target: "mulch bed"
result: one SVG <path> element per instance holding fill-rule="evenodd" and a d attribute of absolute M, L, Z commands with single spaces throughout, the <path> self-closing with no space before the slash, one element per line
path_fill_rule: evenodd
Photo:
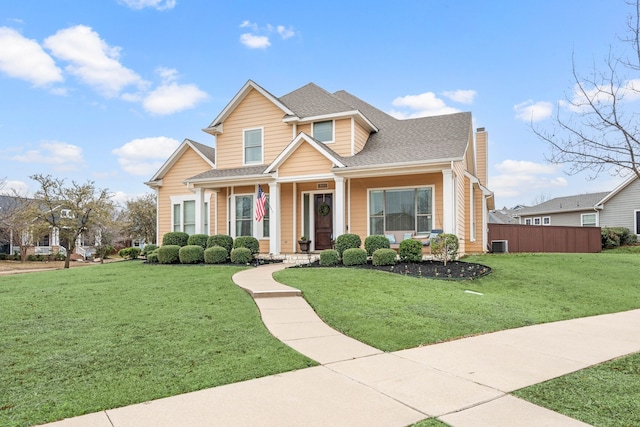
<path fill-rule="evenodd" d="M 358 266 L 345 266 L 341 264 L 334 267 L 370 269 L 391 272 L 408 276 L 437 279 L 454 280 L 464 280 L 475 279 L 487 275 L 491 272 L 491 268 L 485 265 L 460 261 L 449 261 L 446 266 L 440 261 L 429 260 L 420 262 L 404 262 L 398 263 L 392 266 L 375 266 L 369 261 L 367 264 Z M 322 266 L 321 267 L 318 261 L 308 264 L 299 265 L 299 267 L 307 268 L 311 267 L 326 268 Z"/>

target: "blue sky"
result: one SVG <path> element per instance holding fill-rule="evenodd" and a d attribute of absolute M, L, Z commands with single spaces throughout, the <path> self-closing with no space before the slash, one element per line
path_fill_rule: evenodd
<path fill-rule="evenodd" d="M 214 138 L 202 132 L 249 78 L 278 97 L 312 81 L 331 92 L 343 89 L 398 117 L 412 117 L 459 111 L 472 111 L 475 127 L 485 127 L 489 134 L 489 188 L 495 192 L 497 207 L 531 204 L 535 199 L 612 190 L 622 179 L 604 175 L 590 182 L 586 175 L 566 176 L 567 167 L 547 164 L 544 156 L 550 149 L 531 132 L 530 122 L 545 128 L 559 101 L 572 94 L 572 54 L 578 70 L 586 72 L 602 63 L 610 48 L 623 49 L 616 37 L 625 35 L 626 16 L 632 11 L 623 0 L 522 0 L 516 1 L 434 0 L 360 3 L 329 0 L 320 2 L 173 0 L 2 0 L 0 7 L 0 179 L 5 178 L 8 188 L 31 192 L 38 188 L 28 176 L 39 173 L 81 182 L 92 179 L 99 188 L 109 188 L 120 202 L 151 191 L 145 184 L 185 137 L 213 146 Z"/>

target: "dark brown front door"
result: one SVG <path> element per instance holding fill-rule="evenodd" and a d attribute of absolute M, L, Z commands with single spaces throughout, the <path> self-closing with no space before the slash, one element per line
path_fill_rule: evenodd
<path fill-rule="evenodd" d="M 322 250 L 332 248 L 333 219 L 333 213 L 332 194 L 316 194 L 314 197 L 315 221 L 315 228 L 314 237 L 315 244 L 314 246 L 315 250 Z"/>

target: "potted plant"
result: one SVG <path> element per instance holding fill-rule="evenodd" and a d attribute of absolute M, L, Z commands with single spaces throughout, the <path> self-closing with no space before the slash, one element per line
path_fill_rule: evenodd
<path fill-rule="evenodd" d="M 298 241 L 298 242 L 300 249 L 301 252 L 306 253 L 308 254 L 310 249 L 311 240 L 308 240 L 306 236 L 302 235 Z"/>

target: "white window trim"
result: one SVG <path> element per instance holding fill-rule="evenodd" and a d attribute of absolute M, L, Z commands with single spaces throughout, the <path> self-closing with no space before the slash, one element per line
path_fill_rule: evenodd
<path fill-rule="evenodd" d="M 590 213 L 585 213 L 581 214 L 581 226 L 583 227 L 587 225 L 584 225 L 584 217 L 587 215 L 595 215 L 595 223 L 596 224 L 592 225 L 597 227 L 599 223 L 599 217 L 597 212 L 594 212 Z M 591 226 L 590 224 L 589 226 Z"/>
<path fill-rule="evenodd" d="M 323 141 L 317 140 L 325 144 L 331 144 L 335 143 L 335 133 L 336 131 L 335 120 L 320 120 L 313 122 L 311 125 L 312 136 L 315 138 L 315 135 L 313 135 L 314 131 L 314 125 L 317 123 L 328 122 L 332 122 L 332 139 L 329 141 Z"/>
<path fill-rule="evenodd" d="M 171 204 L 171 219 L 170 228 L 173 233 L 173 228 L 175 223 L 174 220 L 174 211 L 173 206 L 179 204 L 180 206 L 180 210 L 181 214 L 180 219 L 180 231 L 184 231 L 184 201 L 195 201 L 195 209 L 198 209 L 198 203 L 195 195 L 177 195 L 175 196 L 170 196 Z M 211 193 L 205 191 L 204 199 L 204 203 L 207 203 L 209 214 L 208 229 L 204 230 L 204 217 L 201 217 L 203 224 L 202 223 L 203 233 L 206 234 L 211 235 L 210 231 L 212 224 L 210 212 L 211 208 Z M 198 228 L 196 223 L 196 229 Z"/>
<path fill-rule="evenodd" d="M 242 149 L 243 165 L 257 165 L 264 164 L 264 142 L 265 140 L 264 127 L 254 127 L 252 128 L 246 128 L 242 130 L 242 138 L 243 142 L 242 145 Z M 247 131 L 252 131 L 255 130 L 261 130 L 261 157 L 260 161 L 252 162 L 246 162 L 246 141 L 245 139 Z"/>
<path fill-rule="evenodd" d="M 264 220 L 258 222 L 255 218 L 255 212 L 257 192 L 257 186 L 255 193 L 234 193 L 229 196 L 230 226 L 229 235 L 236 239 L 236 198 L 250 196 L 252 199 L 251 207 L 252 229 L 252 236 L 260 240 L 270 239 L 270 237 L 264 237 Z M 267 204 L 264 209 L 269 211 L 269 205 Z M 269 213 L 269 220 L 272 221 L 271 216 Z M 266 193 L 268 197 L 270 193 Z"/>
<path fill-rule="evenodd" d="M 525 221 L 525 225 L 532 225 L 533 223 L 532 218 L 525 218 L 524 221 Z"/>
<path fill-rule="evenodd" d="M 542 221 L 540 217 L 534 217 L 533 220 L 533 225 L 537 225 L 538 226 L 542 224 Z"/>
<path fill-rule="evenodd" d="M 551 224 L 551 217 L 549 216 L 544 216 L 546 217 L 542 217 L 542 225 L 545 226 L 550 226 Z M 546 220 L 548 221 L 545 221 Z"/>
<path fill-rule="evenodd" d="M 371 235 L 370 224 L 370 219 L 371 215 L 370 210 L 370 195 L 372 191 L 378 191 L 397 190 L 408 189 L 429 188 L 431 189 L 432 198 L 431 202 L 432 210 L 431 217 L 432 215 L 432 229 L 437 227 L 435 225 L 436 223 L 435 200 L 436 194 L 435 185 L 430 184 L 426 185 L 415 185 L 409 186 L 389 187 L 385 187 L 367 188 L 367 235 Z M 430 233 L 423 233 L 421 234 L 416 234 L 415 237 L 428 237 Z"/>

